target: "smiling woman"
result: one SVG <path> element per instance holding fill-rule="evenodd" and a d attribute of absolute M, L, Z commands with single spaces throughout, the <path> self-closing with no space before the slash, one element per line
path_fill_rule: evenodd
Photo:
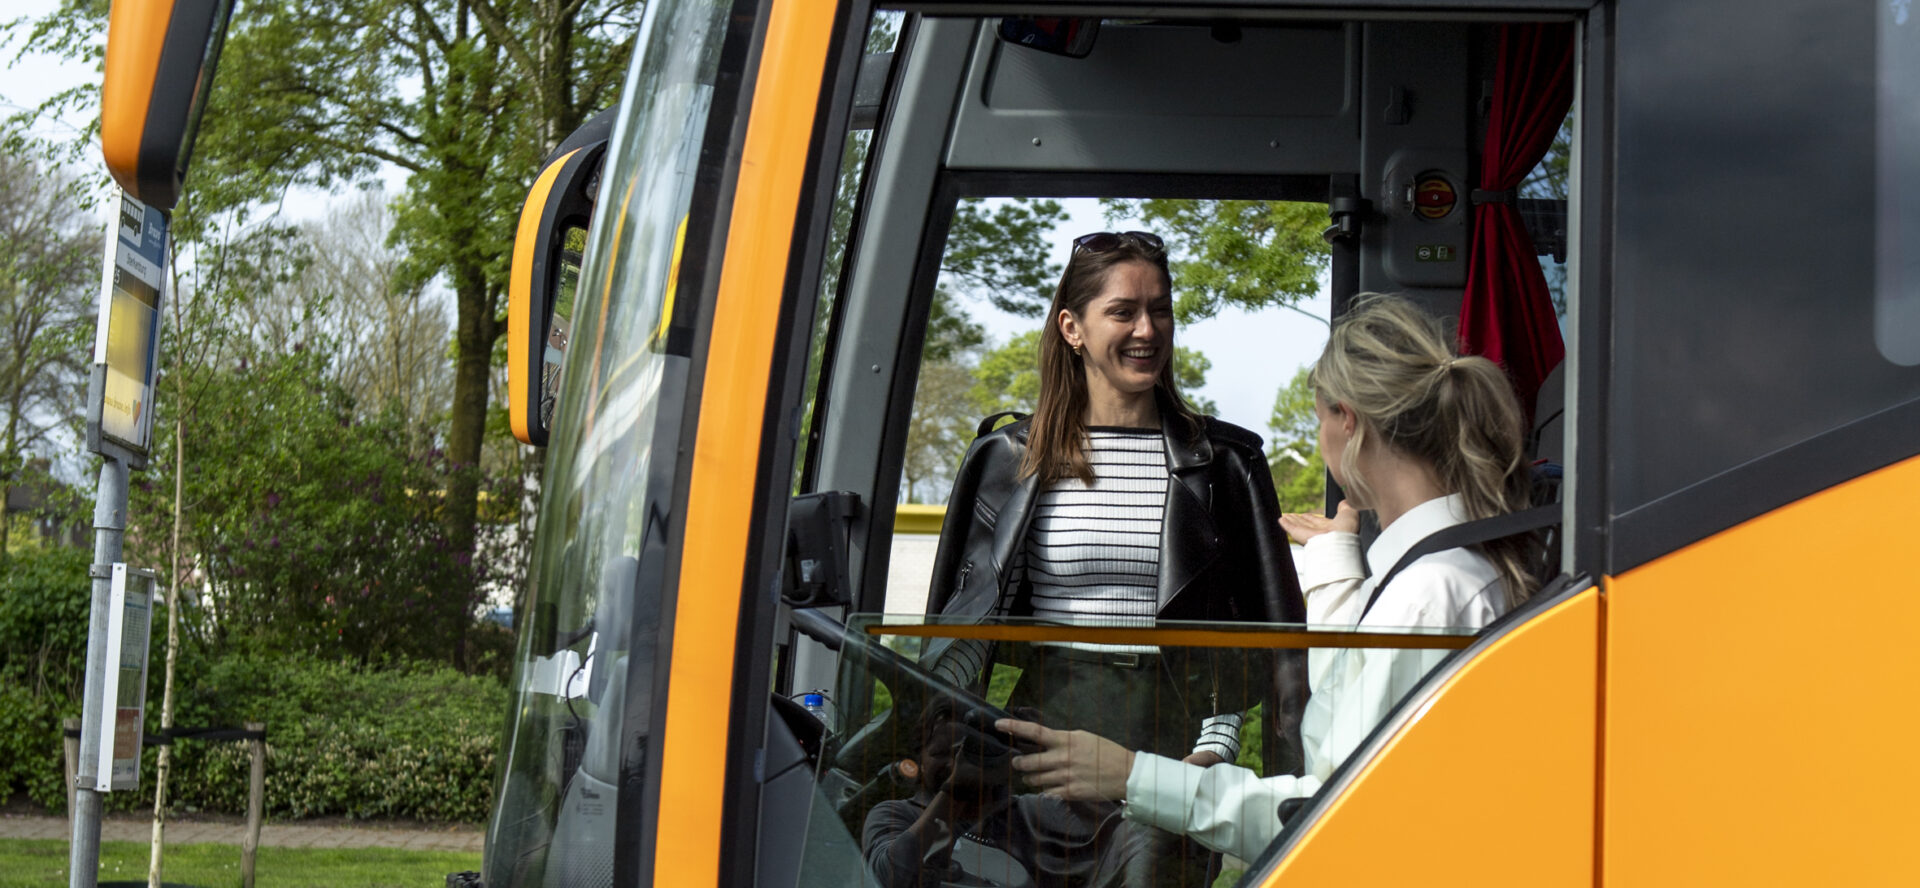
<path fill-rule="evenodd" d="M 1021 475 L 1037 475 L 1045 485 L 1070 475 L 1090 484 L 1096 479 L 1082 444 L 1088 425 L 1140 428 L 1159 427 L 1161 400 L 1172 411 L 1170 419 L 1189 438 L 1198 431 L 1197 418 L 1181 396 L 1171 371 L 1173 328 L 1170 273 L 1162 240 L 1147 232 L 1130 232 L 1119 235 L 1104 232 L 1078 237 L 1041 333 L 1039 365 L 1042 386 L 1033 422 L 1033 443 L 1021 465 Z"/>

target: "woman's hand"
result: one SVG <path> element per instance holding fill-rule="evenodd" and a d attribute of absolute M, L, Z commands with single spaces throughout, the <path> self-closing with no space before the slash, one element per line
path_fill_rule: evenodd
<path fill-rule="evenodd" d="M 1358 533 L 1359 513 L 1345 499 L 1337 504 L 1335 515 L 1331 518 L 1311 513 L 1285 513 L 1280 516 L 1279 522 L 1283 530 L 1296 541 L 1303 544 L 1314 537 L 1327 532 Z"/>
<path fill-rule="evenodd" d="M 1026 782 L 1047 795 L 1074 801 L 1116 801 L 1124 799 L 1127 779 L 1132 767 L 1135 754 L 1110 740 L 1085 731 L 1057 731 L 1036 723 L 1000 718 L 995 728 L 1039 749 L 1037 753 L 1014 757 L 1013 768 L 1025 774 Z"/>
<path fill-rule="evenodd" d="M 1217 764 L 1226 763 L 1226 759 L 1217 753 L 1210 750 L 1203 750 L 1191 753 L 1180 760 L 1186 763 L 1198 765 L 1202 767 L 1211 767 Z"/>

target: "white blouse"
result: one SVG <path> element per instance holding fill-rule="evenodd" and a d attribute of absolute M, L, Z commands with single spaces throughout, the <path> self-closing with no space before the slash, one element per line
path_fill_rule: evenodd
<path fill-rule="evenodd" d="M 1204 768 L 1144 753 L 1137 754 L 1128 779 L 1125 817 L 1193 838 L 1210 848 L 1250 860 L 1258 856 L 1279 832 L 1278 805 L 1285 799 L 1312 795 L 1380 722 L 1447 653 L 1439 650 L 1315 649 L 1308 653 L 1312 695 L 1301 723 L 1306 756 L 1305 775 L 1264 778 L 1232 764 Z M 1331 626 L 1482 628 L 1507 610 L 1506 597 L 1493 563 L 1472 549 L 1453 549 L 1426 555 L 1405 567 L 1362 620 L 1361 612 L 1379 579 L 1414 545 L 1435 531 L 1468 521 L 1458 494 L 1423 502 L 1384 529 L 1364 557 L 1374 576 L 1365 577 L 1357 534 L 1330 532 L 1311 538 L 1296 559 L 1310 623 Z"/>

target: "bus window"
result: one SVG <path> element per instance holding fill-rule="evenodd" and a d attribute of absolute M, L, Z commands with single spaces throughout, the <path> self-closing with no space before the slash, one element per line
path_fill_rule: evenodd
<path fill-rule="evenodd" d="M 919 784 L 901 763 L 929 754 L 929 738 L 956 731 L 927 701 L 977 699 L 981 707 L 1033 707 L 1053 726 L 1095 728 L 1085 709 L 1172 706 L 1172 697 L 1117 689 L 1062 691 L 1021 665 L 1052 629 L 1125 628 L 1147 634 L 1181 628 L 1165 620 L 1099 627 L 1099 618 L 991 616 L 957 627 L 924 612 L 938 535 L 915 516 L 940 515 L 962 457 L 984 417 L 1035 408 L 1036 341 L 1074 236 L 1105 230 L 1155 229 L 1172 250 L 1173 292 L 1183 311 L 1202 318 L 1218 312 L 1240 337 L 1207 343 L 1202 324 L 1181 324 L 1173 341 L 1198 353 L 1177 375 L 1200 410 L 1266 437 L 1278 394 L 1318 355 L 1328 322 L 1360 291 L 1398 291 L 1448 323 L 1461 314 L 1476 203 L 1531 201 L 1533 251 L 1513 258 L 1532 266 L 1538 252 L 1555 268 L 1572 257 L 1566 182 L 1573 166 L 1571 128 L 1544 162 L 1519 152 L 1525 168 L 1540 163 L 1533 185 L 1475 195 L 1473 158 L 1488 127 L 1485 106 L 1474 101 L 1492 75 L 1491 22 L 1258 22 L 1230 28 L 1188 22 L 1103 22 L 1098 44 L 1083 60 L 998 42 L 993 21 L 908 17 L 886 109 L 838 203 L 848 221 L 833 303 L 812 351 L 819 366 L 799 491 L 852 491 L 862 498 L 858 516 L 850 520 L 855 622 L 883 613 L 902 631 L 869 635 L 875 651 L 836 658 L 797 645 L 784 691 L 820 690 L 827 709 L 802 884 L 860 884 L 872 812 L 935 787 Z M 1119 659 L 1170 654 L 1208 664 L 1183 689 L 1205 684 L 1209 703 L 1185 693 L 1164 718 L 1204 732 L 1205 717 L 1235 714 L 1238 737 L 1264 737 L 1256 715 L 1265 707 L 1246 692 L 1259 659 L 1279 657 L 1255 644 L 1209 649 L 1205 657 L 1158 640 L 1140 642 Z M 996 640 L 982 668 L 969 680 L 929 677 L 922 661 L 937 643 L 1000 627 L 1020 631 Z M 982 293 L 956 271 L 981 255 L 996 262 L 995 272 L 1026 264 L 1012 245 L 1027 225 L 1045 271 L 1024 287 L 1031 293 Z M 1381 641 L 1397 676 L 1411 687 L 1445 657 L 1413 641 Z M 1274 307 L 1260 313 L 1243 306 L 1312 300 L 1317 338 L 1295 349 L 1266 332 L 1300 313 Z M 1377 650 L 1333 639 L 1296 639 L 1325 670 L 1373 658 Z M 1302 767 L 1296 731 L 1291 762 L 1263 738 L 1229 754 L 1254 771 Z M 1257 382 L 1263 394 L 1250 412 L 1200 382 Z M 975 841 L 979 858 L 1026 866 L 1032 849 Z M 1148 203 L 1190 202 L 1200 224 L 1144 213 Z M 1368 84 L 1403 84 L 1417 98 L 1405 103 L 1372 102 Z M 1346 725 L 1357 738 L 1393 710 L 1393 699 Z M 1299 465 L 1314 464 L 1310 435 L 1286 442 Z M 1286 236 L 1266 239 L 1262 213 L 1288 217 Z M 1116 858 L 1101 853 L 1078 859 L 1083 878 Z M 1560 347 L 1554 308 L 1564 312 L 1572 293 L 1546 312 L 1553 350 Z M 1355 745 L 1313 763 L 1326 773 L 1337 770 Z M 1028 310 L 1004 314 L 998 303 L 1023 303 Z M 1109 214 L 1101 198 L 1132 211 Z"/>
<path fill-rule="evenodd" d="M 1197 730 L 1208 711 L 1250 709 L 1280 647 L 1306 646 L 1320 669 L 1392 673 L 1402 694 L 1473 638 L 1470 632 L 1388 629 L 1367 637 L 1323 627 L 1272 627 L 1267 633 L 1196 622 L 1176 627 L 1193 646 L 1153 645 L 1141 660 L 1212 691 L 1205 698 L 1115 694 L 1089 696 L 1084 688 L 1025 686 L 1010 701 L 1001 682 L 962 686 L 929 665 L 973 637 L 992 636 L 993 658 L 1016 663 L 1035 656 L 1041 645 L 1155 641 L 1154 630 L 1094 624 L 1067 627 L 1018 617 L 960 624 L 857 616 L 849 625 L 841 650 L 841 684 L 880 686 L 870 707 L 844 708 L 830 715 L 831 734 L 822 754 L 798 884 L 812 888 L 871 885 L 1228 885 L 1238 883 L 1246 865 L 1286 827 L 1286 817 L 1327 782 L 1393 708 L 1391 699 L 1346 722 L 1319 724 L 1326 742 L 1309 754 L 1307 767 L 1290 775 L 1266 758 L 1256 729 L 1248 729 L 1228 775 L 1260 786 L 1274 803 L 1237 812 L 1238 829 L 1205 832 L 1189 839 L 1122 814 L 1114 800 L 1062 800 L 1043 794 L 1011 767 L 1010 758 L 1026 748 L 994 727 L 1001 718 L 1044 718 L 1053 729 L 1092 729 L 1136 752 L 1152 740 L 1124 737 L 1098 723 L 1157 722 Z M 1192 799 L 1157 798 L 1176 814 Z M 1146 792 L 1128 804 L 1154 802 Z"/>
<path fill-rule="evenodd" d="M 698 299 L 674 299 L 676 245 L 691 213 L 728 12 L 724 6 L 667 0 L 648 6 L 589 233 L 572 303 L 571 341 L 563 356 L 566 392 L 556 406 L 543 493 L 541 531 L 536 540 L 512 686 L 515 701 L 505 731 L 506 756 L 489 831 L 484 881 L 496 885 L 605 885 L 612 879 L 618 813 L 635 799 L 621 788 L 639 784 L 647 775 L 628 751 L 645 742 L 629 725 L 650 725 L 663 610 L 668 520 L 673 511 L 674 451 L 684 417 L 672 407 L 685 397 Z"/>
<path fill-rule="evenodd" d="M 1920 156 L 1920 16 L 1916 16 L 1908 3 L 1890 2 L 1878 4 L 1879 66 L 1877 87 L 1879 122 L 1877 157 L 1880 187 L 1876 189 L 1878 204 L 1878 291 L 1875 331 L 1880 350 L 1887 359 L 1903 366 L 1920 365 L 1920 163 L 1914 159 Z"/>
<path fill-rule="evenodd" d="M 835 184 L 831 225 L 824 251 L 802 394 L 803 403 L 798 447 L 793 464 L 795 493 L 808 488 L 809 466 L 816 457 L 817 432 L 813 420 L 840 289 L 873 140 L 873 128 L 881 113 L 884 87 L 893 67 L 893 52 L 904 15 L 896 11 L 878 11 L 870 23 L 859 71 L 859 87 L 854 98 L 851 125 L 842 143 L 838 176 Z"/>
<path fill-rule="evenodd" d="M 1275 429 L 1274 405 L 1300 369 L 1312 361 L 1325 341 L 1329 253 L 1320 235 L 1329 217 L 1325 203 L 1185 199 L 964 197 L 956 202 L 927 315 L 902 465 L 884 613 L 922 613 L 938 528 L 955 474 L 984 421 L 1000 427 L 1034 411 L 1040 391 L 1039 341 L 1047 310 L 1076 236 L 1100 230 L 1164 230 L 1178 314 L 1172 370 L 1184 398 L 1197 411 L 1267 438 L 1283 434 L 1301 464 L 1312 460 L 1311 433 L 1300 441 L 1291 427 Z M 1287 511 L 1317 510 L 1321 503 L 1286 500 Z M 1276 486 L 1292 474 L 1289 463 L 1274 470 Z"/>

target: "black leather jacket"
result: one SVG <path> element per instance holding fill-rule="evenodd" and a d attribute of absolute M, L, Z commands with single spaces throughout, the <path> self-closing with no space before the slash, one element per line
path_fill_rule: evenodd
<path fill-rule="evenodd" d="M 1305 623 L 1304 600 L 1283 531 L 1278 526 L 1278 503 L 1259 438 L 1247 430 L 1205 417 L 1202 434 L 1192 441 L 1171 428 L 1164 428 L 1170 474 L 1161 538 L 1158 615 L 1161 619 Z M 1030 421 L 1024 419 L 976 438 L 962 463 L 949 500 L 931 580 L 927 612 L 956 616 L 1023 615 L 1031 612 L 1026 589 L 1010 589 L 1008 568 L 1025 538 L 1038 485 L 1035 476 L 1019 477 L 1018 468 L 1026 450 Z M 1303 761 L 1298 728 L 1308 695 L 1305 651 L 1289 651 L 1259 659 L 1272 684 L 1256 694 L 1266 701 L 1266 773 L 1298 773 Z"/>

